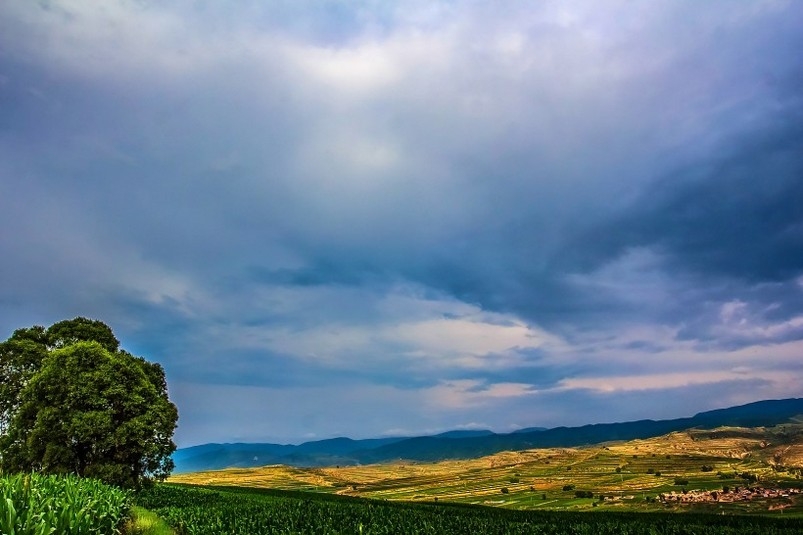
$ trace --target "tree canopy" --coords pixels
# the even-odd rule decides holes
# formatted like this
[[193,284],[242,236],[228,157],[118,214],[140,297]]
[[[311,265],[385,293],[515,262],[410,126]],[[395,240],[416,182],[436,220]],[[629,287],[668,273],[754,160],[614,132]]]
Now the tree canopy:
[[172,439],[178,416],[176,406],[169,401],[163,367],[120,349],[118,341],[109,327],[100,321],[76,318],[57,323],[46,329],[40,326],[16,330],[9,339],[0,344],[0,461],[4,471],[41,471],[47,473],[74,473],[128,487],[138,486],[144,478],[163,478],[174,468],[171,456],[176,447]]

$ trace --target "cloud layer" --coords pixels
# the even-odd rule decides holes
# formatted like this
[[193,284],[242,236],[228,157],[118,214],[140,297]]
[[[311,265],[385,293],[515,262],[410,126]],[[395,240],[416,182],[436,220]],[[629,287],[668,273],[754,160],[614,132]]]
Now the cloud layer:
[[681,3],[573,2],[472,2],[241,2],[235,7],[186,1],[11,1],[0,9],[0,332],[85,314],[111,324],[127,349],[163,363],[181,416],[178,440],[183,445],[215,440],[300,440],[304,437],[434,431],[465,426],[497,429],[684,415],[741,401],[803,395],[800,367],[803,327],[803,74],[799,58],[803,9],[791,1]]

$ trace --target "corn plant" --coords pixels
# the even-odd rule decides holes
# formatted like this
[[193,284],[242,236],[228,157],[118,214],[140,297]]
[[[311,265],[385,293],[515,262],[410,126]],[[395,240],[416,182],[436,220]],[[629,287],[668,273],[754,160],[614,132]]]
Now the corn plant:
[[125,492],[97,481],[69,476],[41,476],[37,474],[21,474],[0,477],[0,535],[111,535],[120,533],[120,528],[129,508],[129,498]]
[[725,516],[709,514],[690,514],[595,512],[525,511],[455,504],[390,502],[321,494],[238,488],[196,488],[168,485],[157,485],[136,497],[139,504],[152,510],[174,528],[179,535],[278,535],[301,534],[331,535],[342,534],[380,535],[413,534],[454,535],[472,533],[492,535],[638,535],[646,534],[667,535],[788,535],[803,533],[803,518],[773,518],[757,516]]

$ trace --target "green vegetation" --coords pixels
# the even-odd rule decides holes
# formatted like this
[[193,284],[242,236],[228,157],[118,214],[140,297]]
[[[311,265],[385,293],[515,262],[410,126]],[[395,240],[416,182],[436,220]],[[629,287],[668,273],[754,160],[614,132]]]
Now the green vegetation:
[[132,355],[121,349],[111,329],[101,322],[84,318],[77,318],[56,323],[48,328],[37,326],[16,330],[9,339],[0,344],[0,465],[5,472],[38,472],[56,474],[77,474],[125,487],[138,487],[144,478],[164,478],[174,467],[170,456],[175,449],[172,437],[178,417],[176,407],[169,401],[164,371],[161,366]]
[[451,534],[475,533],[492,534],[567,534],[624,535],[650,533],[713,535],[723,534],[734,535],[760,533],[767,535],[793,534],[803,532],[803,518],[773,518],[762,516],[681,515],[659,513],[632,513],[610,512],[599,514],[545,511],[514,511],[498,508],[452,504],[393,502],[345,497],[327,494],[235,488],[196,488],[171,485],[158,485],[139,494],[139,503],[160,515],[181,535],[250,535],[304,533],[328,534],[345,533],[380,534],[412,533]]
[[0,477],[0,533],[4,535],[87,535],[91,534],[106,535],[121,533],[120,529],[129,509],[128,495],[123,491],[94,480],[77,478],[73,476],[41,476],[34,473]]
[[138,506],[131,507],[131,517],[124,530],[125,535],[174,535],[174,531],[160,518],[154,513]]

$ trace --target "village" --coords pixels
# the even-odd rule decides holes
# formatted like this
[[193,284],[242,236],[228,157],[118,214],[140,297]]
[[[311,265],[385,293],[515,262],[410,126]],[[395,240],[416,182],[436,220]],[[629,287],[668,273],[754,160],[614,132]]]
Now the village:
[[709,503],[713,502],[726,503],[749,501],[759,499],[772,499],[789,498],[792,494],[801,494],[801,489],[793,488],[788,489],[755,487],[736,487],[732,489],[725,487],[721,490],[692,490],[681,492],[662,493],[657,498],[663,503]]

